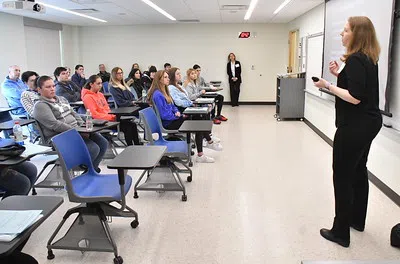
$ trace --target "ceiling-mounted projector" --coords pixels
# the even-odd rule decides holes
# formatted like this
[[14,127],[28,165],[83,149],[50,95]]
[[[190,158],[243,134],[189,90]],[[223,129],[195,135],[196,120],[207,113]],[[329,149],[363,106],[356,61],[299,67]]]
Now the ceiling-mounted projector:
[[36,4],[34,0],[18,0],[14,1],[5,1],[2,3],[2,7],[5,9],[10,10],[25,10],[37,13],[44,13],[47,11],[46,10],[45,6],[42,5],[37,3]]

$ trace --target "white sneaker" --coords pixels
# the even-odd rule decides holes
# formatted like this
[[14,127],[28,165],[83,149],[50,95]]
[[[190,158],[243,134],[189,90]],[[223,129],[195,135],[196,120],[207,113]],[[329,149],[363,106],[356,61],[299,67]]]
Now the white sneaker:
[[204,147],[215,150],[216,151],[222,151],[223,149],[222,145],[219,143],[214,142],[210,144],[207,141],[207,145]]
[[207,141],[204,137],[203,139],[203,147],[206,147],[207,145]]
[[198,156],[197,154],[196,158],[196,162],[199,163],[214,163],[215,161],[214,159],[203,154],[202,156]]
[[221,142],[220,138],[219,138],[215,136],[211,136],[212,141],[216,143],[220,143]]

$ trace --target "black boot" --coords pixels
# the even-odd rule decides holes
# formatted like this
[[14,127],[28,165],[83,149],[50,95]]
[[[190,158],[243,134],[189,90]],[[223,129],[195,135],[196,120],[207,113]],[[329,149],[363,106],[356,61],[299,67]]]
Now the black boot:
[[350,240],[345,240],[347,239],[340,238],[336,236],[335,235],[331,230],[323,228],[320,231],[321,236],[328,240],[332,242],[334,242],[342,246],[348,248],[350,244]]

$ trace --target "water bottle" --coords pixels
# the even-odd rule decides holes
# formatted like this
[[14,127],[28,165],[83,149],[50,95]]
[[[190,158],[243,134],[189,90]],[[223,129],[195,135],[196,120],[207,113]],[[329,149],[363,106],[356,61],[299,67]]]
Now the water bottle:
[[86,113],[86,130],[88,131],[92,131],[93,129],[93,122],[91,113],[89,109],[88,109]]
[[15,142],[21,145],[24,145],[23,137],[23,133],[22,128],[19,121],[15,121],[15,123],[13,127],[13,131]]
[[142,101],[145,102],[146,102],[147,98],[147,93],[145,89],[143,89],[142,92]]

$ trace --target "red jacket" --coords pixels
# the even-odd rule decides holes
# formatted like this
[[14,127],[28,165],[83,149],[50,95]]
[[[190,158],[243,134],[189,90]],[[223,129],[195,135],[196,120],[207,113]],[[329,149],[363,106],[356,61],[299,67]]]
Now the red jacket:
[[100,92],[95,93],[87,89],[83,88],[81,93],[81,97],[84,104],[85,108],[90,110],[91,114],[94,119],[100,119],[110,121],[114,121],[116,120],[116,116],[111,114],[109,114],[110,110],[110,108],[103,94]]

